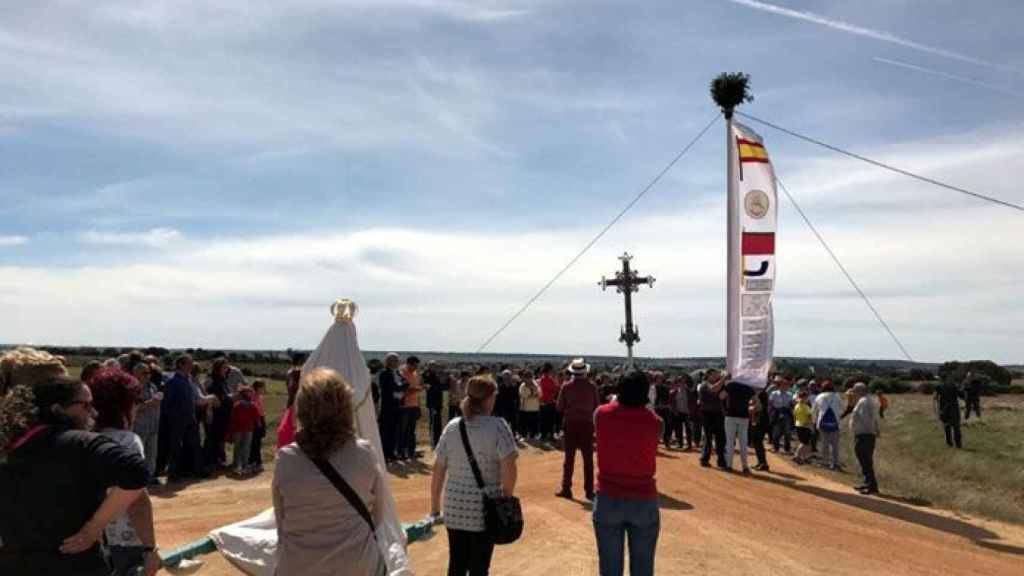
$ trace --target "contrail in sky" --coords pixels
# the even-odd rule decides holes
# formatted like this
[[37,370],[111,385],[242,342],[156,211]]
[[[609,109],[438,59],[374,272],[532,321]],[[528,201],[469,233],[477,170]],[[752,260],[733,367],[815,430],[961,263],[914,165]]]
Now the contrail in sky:
[[880,57],[874,57],[873,60],[880,63],[921,72],[927,74],[957,81],[973,85],[990,89],[994,91],[1009,95],[1018,95],[1019,93],[1013,90],[1000,86],[991,84],[971,78],[948,73],[938,70],[925,67],[896,60],[892,60]]
[[898,36],[889,32],[867,28],[839,20],[833,19],[810,12],[796,10],[756,0],[726,0],[729,2],[769,13],[813,23],[850,34],[862,36],[920,51],[988,68],[1009,71],[1024,75],[1024,72],[1016,68],[1000,64],[942,48],[921,43]]

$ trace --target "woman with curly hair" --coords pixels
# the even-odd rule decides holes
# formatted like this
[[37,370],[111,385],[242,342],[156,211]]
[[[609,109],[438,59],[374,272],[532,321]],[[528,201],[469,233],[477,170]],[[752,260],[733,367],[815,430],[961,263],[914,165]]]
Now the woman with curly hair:
[[277,575],[304,575],[365,574],[371,576],[385,573],[386,566],[368,522],[322,471],[320,466],[330,466],[349,486],[377,526],[383,522],[384,472],[371,444],[355,435],[352,387],[336,372],[326,368],[319,368],[303,375],[296,396],[295,411],[298,427],[296,441],[278,450],[272,485],[272,491],[278,536]]
[[[0,575],[65,574],[106,576],[109,572],[99,543],[106,526],[133,503],[143,492],[148,476],[144,459],[103,436],[89,432],[96,414],[90,389],[79,381],[67,377],[50,364],[51,375],[38,379],[38,370],[26,370],[20,359],[6,355],[2,360],[4,385],[8,390],[0,402],[0,511]],[[147,548],[147,574],[155,573],[158,563],[151,531],[143,543]],[[32,350],[30,364],[43,358]]]
[[[125,449],[144,458],[146,457],[143,441],[132,429],[142,396],[142,384],[133,376],[119,369],[106,368],[99,371],[87,383],[93,395],[93,405],[97,413],[95,427],[96,431],[112,440]],[[143,542],[154,542],[152,506],[147,492],[143,491],[126,512],[116,517],[105,529],[106,541],[116,576],[133,576],[149,562],[160,562],[157,556],[150,554],[147,559],[147,549]]]
[[31,387],[52,377],[66,375],[66,369],[60,358],[44,351],[25,347],[21,347],[9,351],[0,356],[0,397],[4,396],[8,389],[16,385]]

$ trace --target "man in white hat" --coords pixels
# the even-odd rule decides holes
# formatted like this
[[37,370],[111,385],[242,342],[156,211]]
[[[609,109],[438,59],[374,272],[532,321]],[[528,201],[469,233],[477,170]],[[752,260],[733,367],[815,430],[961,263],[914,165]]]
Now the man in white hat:
[[564,457],[562,487],[556,496],[571,499],[575,456],[577,449],[582,453],[584,469],[584,487],[586,499],[594,500],[593,463],[594,413],[600,403],[597,389],[587,376],[591,367],[581,358],[575,358],[567,370],[573,377],[562,387],[557,402],[557,409],[563,416],[563,437]]

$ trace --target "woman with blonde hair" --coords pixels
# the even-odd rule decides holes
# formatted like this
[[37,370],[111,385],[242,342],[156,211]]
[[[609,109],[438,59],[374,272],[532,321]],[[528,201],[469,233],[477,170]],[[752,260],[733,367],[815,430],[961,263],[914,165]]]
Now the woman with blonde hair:
[[305,575],[365,574],[371,576],[384,574],[388,568],[376,541],[373,527],[384,521],[384,474],[371,443],[356,437],[352,388],[336,371],[325,368],[318,368],[302,375],[295,402],[295,413],[298,427],[296,441],[280,449],[276,459],[272,490],[278,537],[277,575]]
[[62,359],[42,350],[24,347],[20,347],[9,351],[0,356],[0,397],[16,385],[23,385],[30,388],[37,384],[42,383],[53,377],[66,375],[66,370]]
[[490,497],[513,495],[517,477],[517,446],[511,430],[504,419],[491,416],[496,401],[497,385],[490,375],[480,375],[469,380],[461,407],[462,416],[449,422],[442,434],[437,446],[431,488],[431,514],[436,517],[440,516],[442,490],[444,494],[443,520],[447,528],[449,544],[448,576],[482,576],[488,573],[495,543],[487,532],[481,490],[478,486],[463,440],[460,428],[464,428],[484,482],[484,491]]

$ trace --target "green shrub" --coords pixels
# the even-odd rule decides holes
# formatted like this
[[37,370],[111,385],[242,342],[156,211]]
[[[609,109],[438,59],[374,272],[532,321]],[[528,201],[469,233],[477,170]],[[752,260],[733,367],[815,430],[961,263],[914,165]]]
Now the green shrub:
[[888,377],[874,378],[869,385],[869,388],[874,391],[879,391],[888,394],[902,394],[912,392],[913,388],[911,384],[907,382]]
[[1006,394],[1010,392],[1011,384],[1004,384],[993,381],[989,381],[982,390],[982,394],[985,396],[989,396],[1001,394]]
[[941,379],[952,378],[958,382],[962,381],[968,372],[973,372],[975,376],[983,375],[990,380],[989,385],[995,384],[1003,386],[1007,386],[1011,383],[1012,375],[1010,371],[988,360],[977,360],[964,363],[954,361],[942,364],[938,370],[938,374]]
[[922,394],[929,395],[934,394],[936,387],[936,383],[931,381],[924,382],[920,382],[917,386],[917,391]]
[[1011,394],[1024,394],[1024,384],[1011,384],[1007,389],[1006,393]]

